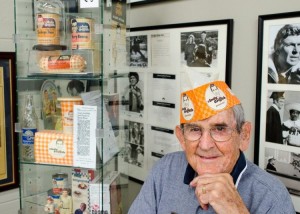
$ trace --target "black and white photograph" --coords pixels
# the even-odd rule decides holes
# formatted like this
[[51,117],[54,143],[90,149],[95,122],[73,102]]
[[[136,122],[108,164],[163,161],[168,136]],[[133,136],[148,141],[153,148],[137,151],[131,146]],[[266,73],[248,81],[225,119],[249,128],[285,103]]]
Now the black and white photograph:
[[300,154],[295,152],[292,152],[281,150],[270,148],[266,148],[265,152],[264,163],[264,169],[268,172],[278,177],[287,187],[288,191],[292,194],[299,196],[300,196],[300,188],[299,184],[300,178]]
[[148,47],[147,42],[148,40],[146,35],[140,35],[138,36],[131,36],[130,39],[130,48],[129,52],[130,58],[130,67],[147,67],[148,65]]
[[266,141],[268,142],[280,144],[284,145],[295,146],[300,147],[300,120],[299,116],[300,112],[300,93],[296,91],[268,91],[267,103],[266,124]]
[[268,74],[268,83],[291,84],[300,84],[300,29],[300,20],[299,23],[292,23],[294,24],[287,23],[283,25],[278,25],[270,26],[269,33],[270,36],[269,45]]
[[183,63],[190,67],[217,67],[218,51],[218,30],[204,30],[202,31],[185,32],[181,33],[181,51],[182,59]]
[[126,133],[126,142],[124,155],[123,157],[125,162],[129,163],[129,164],[137,166],[142,168],[144,165],[145,158],[144,157],[145,150],[144,149],[145,132],[144,131],[144,125],[145,124],[132,121],[125,121],[125,126],[127,129],[125,135]]
[[144,83],[145,85],[144,77],[144,73],[132,71],[123,75],[121,78],[118,78],[118,83],[119,91],[121,91],[121,110],[127,112],[129,116],[134,116],[139,118],[143,118],[145,105],[144,104]]

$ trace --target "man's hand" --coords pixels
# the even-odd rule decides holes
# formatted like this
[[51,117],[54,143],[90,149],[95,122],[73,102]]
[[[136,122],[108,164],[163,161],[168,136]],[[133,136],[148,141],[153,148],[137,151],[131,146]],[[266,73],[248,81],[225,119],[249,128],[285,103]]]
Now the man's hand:
[[225,213],[225,214],[229,213],[234,214],[234,213],[241,214],[248,214],[249,212],[246,207],[243,201],[235,187],[231,175],[227,173],[221,173],[217,174],[206,174],[199,176],[195,177],[189,186],[195,187],[195,193],[197,197],[201,207],[205,210],[207,210],[209,205],[212,206],[216,213],[220,214]]

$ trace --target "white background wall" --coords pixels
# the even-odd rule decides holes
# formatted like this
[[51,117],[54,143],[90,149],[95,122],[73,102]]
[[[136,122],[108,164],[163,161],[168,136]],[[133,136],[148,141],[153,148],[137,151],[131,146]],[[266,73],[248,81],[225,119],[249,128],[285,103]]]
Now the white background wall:
[[[300,10],[300,4],[299,0],[288,0],[284,1],[274,0],[253,0],[249,1],[233,0],[216,0],[212,1],[206,0],[169,0],[158,3],[155,3],[132,8],[130,15],[131,23],[131,27],[136,27],[178,23],[203,21],[225,19],[234,19],[234,34],[232,64],[232,88],[234,92],[241,100],[245,109],[247,117],[253,124],[253,130],[252,143],[246,155],[251,160],[253,160],[254,154],[254,133],[255,111],[256,81],[257,49],[258,19],[259,15],[289,12]],[[0,51],[14,51],[14,45],[11,39],[14,29],[13,1],[0,0],[0,24],[1,28],[0,33]],[[16,214],[19,206],[18,197],[18,189],[0,193],[0,207],[1,213]]]

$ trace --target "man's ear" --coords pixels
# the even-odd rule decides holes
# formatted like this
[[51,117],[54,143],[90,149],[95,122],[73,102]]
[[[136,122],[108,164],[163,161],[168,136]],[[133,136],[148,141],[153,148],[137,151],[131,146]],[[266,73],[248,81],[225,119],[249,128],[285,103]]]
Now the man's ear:
[[185,151],[185,142],[182,130],[178,124],[175,128],[175,132],[176,136],[179,141],[180,144],[183,151]]
[[240,143],[240,150],[243,151],[247,150],[249,146],[250,142],[251,132],[251,123],[249,122],[245,122],[242,127],[242,129],[240,135],[241,142]]

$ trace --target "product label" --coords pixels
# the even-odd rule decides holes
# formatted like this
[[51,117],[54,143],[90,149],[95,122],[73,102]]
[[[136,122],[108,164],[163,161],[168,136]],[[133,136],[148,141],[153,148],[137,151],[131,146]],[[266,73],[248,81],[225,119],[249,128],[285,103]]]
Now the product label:
[[23,128],[22,131],[22,144],[29,145],[33,145],[34,143],[34,136],[37,131],[37,129],[35,128]]
[[50,70],[53,69],[70,69],[71,67],[70,61],[71,57],[70,55],[61,55],[59,56],[50,56],[48,59],[48,67]]
[[66,156],[67,150],[66,145],[63,141],[63,140],[58,139],[56,140],[52,140],[48,145],[48,152],[51,157],[56,158],[64,158]]
[[49,45],[61,44],[60,43],[60,39],[59,30],[60,26],[59,21],[59,15],[57,14],[37,14],[37,18],[36,16],[37,22],[36,30],[37,34],[38,44]]

